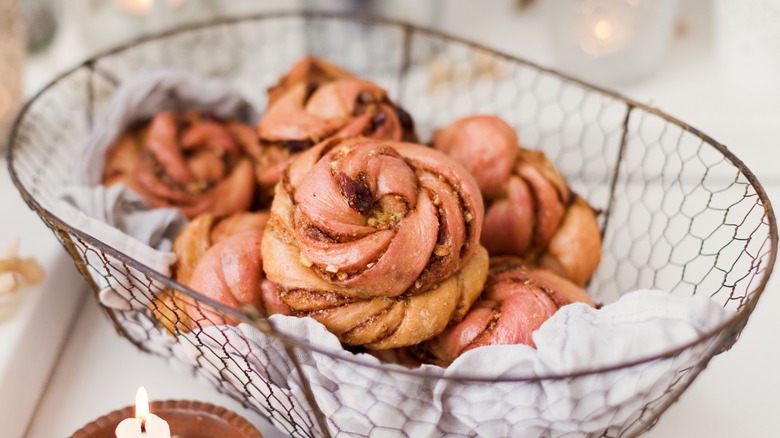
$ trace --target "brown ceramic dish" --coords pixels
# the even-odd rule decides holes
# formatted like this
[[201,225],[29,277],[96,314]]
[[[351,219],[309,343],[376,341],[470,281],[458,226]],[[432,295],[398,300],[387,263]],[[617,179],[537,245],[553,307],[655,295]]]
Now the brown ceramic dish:
[[[246,419],[231,411],[211,404],[196,401],[176,400],[151,402],[151,411],[169,423],[172,436],[179,438],[262,438],[262,434]],[[71,438],[115,438],[115,429],[121,420],[134,417],[134,406],[129,406],[120,410],[114,411],[95,420],[73,434]]]

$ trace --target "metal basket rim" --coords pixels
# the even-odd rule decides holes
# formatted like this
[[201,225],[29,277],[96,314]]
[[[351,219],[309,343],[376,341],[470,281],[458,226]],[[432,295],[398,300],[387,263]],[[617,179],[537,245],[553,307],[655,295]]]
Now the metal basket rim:
[[[323,354],[334,359],[372,368],[419,377],[474,382],[535,382],[567,379],[613,371],[675,356],[724,332],[729,328],[740,328],[749,317],[766,287],[776,262],[778,250],[778,230],[773,208],[764,188],[749,168],[724,145],[697,129],[655,107],[634,100],[614,91],[590,84],[574,77],[483,45],[445,32],[399,20],[364,14],[357,15],[345,13],[304,9],[286,11],[268,12],[217,18],[181,26],[161,32],[142,36],[121,45],[99,52],[58,75],[31,97],[17,114],[8,138],[5,156],[12,181],[27,205],[35,212],[50,219],[56,227],[76,236],[166,286],[217,309],[278,338],[286,344]],[[748,301],[736,311],[732,317],[692,341],[653,355],[611,365],[565,373],[516,377],[478,377],[458,375],[442,375],[396,366],[389,368],[387,364],[375,365],[347,355],[344,350],[331,350],[312,345],[305,339],[276,331],[270,321],[264,318],[260,321],[252,319],[248,313],[236,311],[210,299],[141,263],[86,233],[69,225],[47,209],[42,207],[23,185],[14,167],[14,149],[19,128],[32,104],[58,83],[84,68],[94,71],[93,64],[106,56],[117,54],[142,44],[193,31],[238,23],[271,20],[280,18],[329,19],[400,27],[408,34],[412,31],[454,42],[521,64],[623,102],[630,108],[639,109],[663,119],[698,137],[719,152],[734,165],[756,191],[758,198],[762,203],[769,228],[769,263],[757,286],[748,292]]]

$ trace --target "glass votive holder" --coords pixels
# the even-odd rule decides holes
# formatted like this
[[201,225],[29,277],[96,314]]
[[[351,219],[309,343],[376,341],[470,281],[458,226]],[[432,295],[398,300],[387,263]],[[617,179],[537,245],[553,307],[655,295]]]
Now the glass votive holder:
[[200,21],[217,15],[220,3],[215,0],[103,0],[78,2],[78,26],[82,33],[84,42],[92,52],[108,49],[130,41],[141,36],[161,32],[175,27]]
[[22,3],[22,13],[25,20],[27,31],[27,46],[29,52],[34,53],[42,50],[48,46],[55,37],[58,25],[57,6],[60,2],[55,3],[55,0],[24,0]]
[[630,83],[647,77],[659,69],[673,33],[677,11],[677,0],[543,0],[541,6],[545,18],[553,55],[558,68],[564,72],[596,84],[608,86]]
[[0,153],[5,149],[11,125],[22,103],[22,73],[26,52],[26,43],[25,30],[21,8],[21,0],[0,0]]

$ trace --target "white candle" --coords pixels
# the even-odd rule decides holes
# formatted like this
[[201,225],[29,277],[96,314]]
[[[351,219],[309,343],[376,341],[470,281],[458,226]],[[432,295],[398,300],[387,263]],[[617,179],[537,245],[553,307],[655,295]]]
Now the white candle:
[[[158,0],[114,0],[117,7],[121,10],[136,15],[147,15],[152,11],[153,7]],[[186,0],[166,0],[164,3],[169,8],[175,9],[180,7],[184,2]],[[161,0],[158,2],[163,3]]]
[[161,418],[149,412],[148,396],[144,387],[140,387],[137,392],[136,397],[136,409],[135,418],[129,418],[121,421],[115,430],[116,438],[171,438],[170,428],[167,422]]
[[618,2],[600,1],[595,1],[582,2],[581,14],[577,29],[581,49],[587,54],[598,57],[613,54],[624,49],[630,37],[630,30],[628,24],[630,18],[626,12],[623,4]]
[[115,434],[117,438],[134,438],[143,436],[142,425],[141,419],[135,418],[128,418],[121,421],[115,430]]
[[159,417],[150,413],[145,422],[139,418],[128,418],[119,423],[115,431],[116,438],[170,438],[171,435],[168,423]]
[[145,15],[149,13],[154,2],[154,0],[114,0],[117,7],[122,11],[131,13],[137,15]]

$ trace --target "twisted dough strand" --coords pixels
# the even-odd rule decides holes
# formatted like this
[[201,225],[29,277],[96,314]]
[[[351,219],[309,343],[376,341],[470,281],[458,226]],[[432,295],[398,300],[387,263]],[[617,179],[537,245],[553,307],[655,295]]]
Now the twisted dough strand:
[[[264,228],[268,220],[268,212],[254,213],[240,213],[221,219],[209,214],[200,215],[190,222],[176,238],[173,249],[177,256],[175,279],[207,297],[228,307],[238,310],[244,305],[251,305],[269,314],[280,313],[289,314],[289,308],[281,302],[273,285],[265,280],[262,268],[263,261],[260,250]],[[205,305],[174,291],[166,291],[158,296],[158,303],[154,307],[158,320],[172,333],[191,329],[195,320],[201,326],[230,323],[236,324]]]
[[278,182],[289,159],[299,153],[326,139],[364,136],[378,139],[416,141],[413,119],[404,110],[389,99],[386,91],[373,82],[362,80],[350,73],[319,58],[306,57],[294,65],[287,74],[268,90],[268,109],[257,126],[257,136],[260,141],[261,152],[255,156],[257,179],[261,187],[260,191],[262,199],[271,200],[274,185]]
[[380,349],[413,344],[433,336],[445,328],[450,321],[460,319],[475,299],[487,273],[487,253],[478,243],[483,214],[482,202],[475,182],[460,166],[439,152],[413,144],[356,138],[329,140],[300,155],[290,166],[277,190],[262,248],[267,276],[277,286],[281,298],[297,316],[313,316],[348,344]]
[[579,286],[547,270],[526,265],[521,259],[514,257],[498,257],[490,259],[490,269],[483,293],[462,321],[450,327],[435,338],[409,350],[412,355],[423,361],[446,367],[459,356],[465,352],[478,347],[490,345],[523,344],[535,347],[532,337],[533,332],[538,328],[561,307],[574,302],[582,302],[592,306],[593,302]]
[[254,187],[253,167],[247,154],[258,147],[257,140],[246,135],[247,129],[251,135],[251,129],[237,121],[219,121],[207,115],[191,111],[182,113],[160,112],[150,122],[130,130],[123,135],[108,152],[102,180],[106,186],[122,182],[145,198],[152,207],[175,207],[190,218],[205,213],[227,215],[248,209],[253,199]]
[[563,177],[542,152],[520,148],[515,131],[505,122],[496,116],[469,116],[456,121],[447,127],[435,133],[433,146],[446,153],[463,165],[475,176],[486,203],[486,212],[481,241],[492,255],[515,255],[552,270],[580,285],[587,283],[598,265],[601,252],[601,238],[595,211],[581,198],[572,192]]

